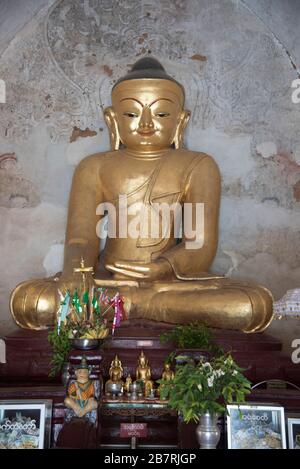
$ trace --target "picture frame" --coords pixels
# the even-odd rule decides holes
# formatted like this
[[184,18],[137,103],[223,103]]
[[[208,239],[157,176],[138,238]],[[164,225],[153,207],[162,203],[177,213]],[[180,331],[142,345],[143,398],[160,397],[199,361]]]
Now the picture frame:
[[52,400],[47,399],[39,400],[25,400],[18,399],[14,400],[0,400],[0,449],[45,449],[50,447],[52,409]]
[[227,435],[228,449],[287,449],[284,409],[281,405],[250,403],[239,405],[228,405],[227,408],[228,413],[227,418]]
[[289,449],[300,449],[300,418],[296,418],[292,417],[293,418],[287,418],[288,435],[288,439]]

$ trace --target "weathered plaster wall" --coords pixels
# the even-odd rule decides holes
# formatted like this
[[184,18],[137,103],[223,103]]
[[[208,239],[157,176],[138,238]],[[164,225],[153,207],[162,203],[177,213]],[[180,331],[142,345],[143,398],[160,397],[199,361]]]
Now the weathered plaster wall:
[[[108,149],[109,143],[101,109],[109,103],[110,88],[115,80],[138,58],[151,51],[185,87],[187,92],[187,107],[193,112],[185,143],[190,149],[201,150],[213,155],[219,164],[223,178],[223,191],[219,249],[213,268],[236,278],[252,279],[269,287],[278,299],[286,290],[300,285],[300,139],[298,130],[300,122],[300,106],[291,102],[291,81],[297,77],[297,66],[300,62],[300,5],[298,1],[214,0],[76,0],[44,1],[1,0],[0,5],[0,77],[7,82],[7,104],[0,104],[0,217],[1,235],[0,254],[1,262],[0,307],[2,321],[9,320],[8,305],[9,292],[19,282],[25,279],[50,275],[61,269],[68,195],[74,166],[87,154]],[[285,333],[286,340],[300,334],[300,329],[291,322],[271,326],[274,333]]]

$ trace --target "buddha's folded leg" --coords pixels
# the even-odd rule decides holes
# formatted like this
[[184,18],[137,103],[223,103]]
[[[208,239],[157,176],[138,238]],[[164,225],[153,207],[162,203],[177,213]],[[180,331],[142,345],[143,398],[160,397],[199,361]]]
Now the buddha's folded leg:
[[23,328],[39,330],[44,329],[54,324],[55,319],[59,306],[60,301],[57,289],[57,282],[52,278],[45,278],[47,279],[42,279],[27,281],[20,284],[13,290],[10,300],[10,309],[16,323]]
[[169,323],[180,324],[200,321],[211,327],[220,327],[226,329],[241,330],[245,332],[258,332],[264,330],[272,320],[272,294],[263,287],[237,282],[230,283],[226,280],[220,282],[219,288],[210,288],[191,291],[190,284],[186,291],[173,289],[166,291],[160,291],[150,288],[136,290],[132,297],[130,312],[130,318],[145,318]]

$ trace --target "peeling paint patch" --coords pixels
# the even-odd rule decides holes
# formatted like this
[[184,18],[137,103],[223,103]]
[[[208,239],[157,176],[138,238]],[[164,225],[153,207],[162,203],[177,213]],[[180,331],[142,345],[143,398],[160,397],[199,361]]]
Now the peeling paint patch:
[[81,129],[75,126],[74,128],[73,126],[73,130],[72,134],[70,138],[70,143],[75,142],[78,138],[91,137],[98,135],[96,131],[93,131],[88,128],[87,128],[84,130]]
[[300,202],[300,180],[298,180],[296,184],[293,187],[293,193],[294,197],[297,202]]
[[300,166],[300,147],[297,147],[294,154],[294,157],[296,164]]
[[300,164],[299,164],[291,158],[293,157],[292,156],[290,152],[279,151],[277,156],[276,161],[284,166],[286,169],[292,173],[300,173]]
[[139,44],[143,44],[148,37],[148,33],[144,33],[140,38],[139,36],[138,43]]
[[269,158],[276,155],[277,153],[277,147],[275,143],[273,142],[263,142],[256,146],[256,150],[257,154],[258,154],[264,158]]
[[276,197],[265,197],[262,199],[262,203],[271,203],[275,202],[278,207],[280,206],[280,202],[278,198]]
[[111,77],[113,74],[113,69],[111,68],[107,65],[104,65],[101,67],[103,71],[107,76]]
[[201,61],[203,62],[207,61],[207,57],[203,55],[199,54],[194,54],[194,55],[190,57],[190,59],[195,60]]

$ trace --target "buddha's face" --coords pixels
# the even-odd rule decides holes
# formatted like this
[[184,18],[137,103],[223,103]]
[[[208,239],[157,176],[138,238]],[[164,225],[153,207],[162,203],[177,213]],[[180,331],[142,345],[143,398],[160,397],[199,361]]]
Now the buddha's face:
[[141,367],[145,367],[147,363],[146,357],[144,356],[140,356],[139,360],[139,364]]
[[160,79],[135,79],[122,82],[113,89],[112,98],[112,106],[120,140],[125,147],[132,150],[145,152],[161,150],[169,148],[172,144],[179,126],[182,124],[182,120],[186,118],[186,114],[183,110],[184,98],[183,91],[180,86],[175,83],[168,80]]

